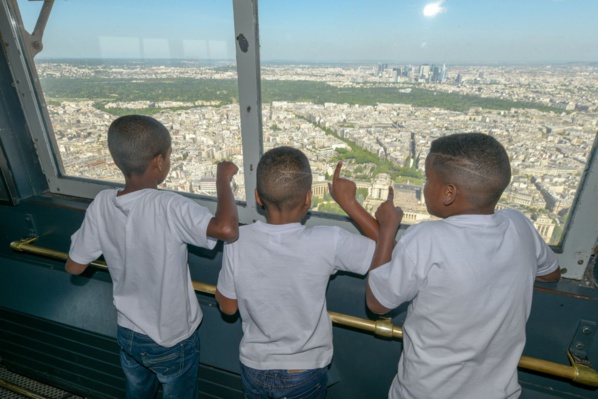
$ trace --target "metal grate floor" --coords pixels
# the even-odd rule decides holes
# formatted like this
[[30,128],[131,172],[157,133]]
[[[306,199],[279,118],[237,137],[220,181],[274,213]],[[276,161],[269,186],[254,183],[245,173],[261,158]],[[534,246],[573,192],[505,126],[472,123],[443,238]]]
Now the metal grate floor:
[[[75,395],[71,393],[12,372],[0,364],[0,379],[10,384],[13,384],[23,389],[31,392],[41,398],[54,399],[84,399],[83,397]],[[19,399],[37,397],[17,393],[0,385],[0,399]]]

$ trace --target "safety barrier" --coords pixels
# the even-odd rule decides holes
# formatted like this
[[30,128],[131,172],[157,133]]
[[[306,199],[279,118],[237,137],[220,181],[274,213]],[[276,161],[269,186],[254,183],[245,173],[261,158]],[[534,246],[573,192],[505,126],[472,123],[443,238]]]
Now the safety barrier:
[[[593,387],[598,387],[598,372],[590,367],[575,362],[572,356],[568,353],[569,358],[571,362],[571,366],[561,364],[526,356],[522,356],[518,365],[521,368],[536,371],[545,374],[571,380],[577,383]],[[375,321],[329,311],[331,321],[336,324],[372,332],[377,335],[385,337],[402,339],[403,331],[401,327],[394,326],[390,319],[381,318]],[[58,260],[66,261],[68,255],[66,253],[33,245],[37,238],[31,238],[26,240],[14,241],[10,246],[14,251],[21,252]],[[196,291],[208,294],[214,295],[216,290],[214,285],[193,281],[193,286]],[[106,263],[102,261],[95,261],[89,264],[96,269],[108,270]]]

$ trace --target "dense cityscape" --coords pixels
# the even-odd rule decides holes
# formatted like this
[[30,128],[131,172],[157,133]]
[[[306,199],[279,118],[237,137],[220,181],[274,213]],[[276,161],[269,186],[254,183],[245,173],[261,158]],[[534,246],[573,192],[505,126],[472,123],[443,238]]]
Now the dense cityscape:
[[[429,219],[422,196],[422,169],[431,141],[444,135],[460,132],[481,132],[492,135],[504,144],[511,158],[513,178],[498,207],[514,207],[525,213],[548,242],[557,243],[575,196],[590,151],[598,130],[598,65],[504,66],[379,65],[263,65],[261,72],[262,81],[319,82],[341,90],[391,88],[407,98],[418,89],[433,94],[501,100],[512,106],[489,108],[474,106],[459,111],[439,106],[421,106],[408,103],[377,102],[370,104],[275,100],[263,103],[264,150],[281,145],[297,146],[309,156],[314,177],[314,211],[336,212],[327,193],[327,184],[338,160],[344,159],[343,175],[356,180],[364,207],[373,212],[386,197],[389,185],[395,185],[395,202],[405,210],[404,223],[414,223]],[[215,195],[215,171],[218,160],[231,160],[241,167],[234,180],[236,199],[245,200],[239,106],[234,102],[198,96],[194,101],[156,100],[149,97],[125,102],[117,98],[66,98],[54,95],[44,84],[49,79],[114,79],[149,82],[158,79],[181,78],[236,81],[235,67],[186,65],[95,64],[44,61],[37,65],[65,172],[70,175],[118,182],[122,181],[119,170],[114,166],[106,145],[107,127],[117,114],[138,112],[151,114],[165,124],[173,136],[172,170],[163,188],[205,195]],[[374,161],[357,153],[374,154]],[[398,173],[399,168],[410,173]]]

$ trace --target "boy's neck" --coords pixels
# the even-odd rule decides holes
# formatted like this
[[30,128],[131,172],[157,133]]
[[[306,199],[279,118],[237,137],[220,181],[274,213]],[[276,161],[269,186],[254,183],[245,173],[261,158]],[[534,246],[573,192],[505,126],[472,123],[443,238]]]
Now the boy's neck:
[[305,215],[302,209],[291,211],[281,211],[275,210],[273,211],[266,209],[266,220],[268,224],[279,225],[294,223],[301,223]]
[[119,191],[117,195],[123,195],[137,191],[145,189],[157,189],[158,185],[157,181],[144,175],[135,175],[130,177],[125,177],[125,186],[123,190]]
[[465,215],[491,215],[495,213],[495,207],[494,205],[487,207],[475,207],[470,205],[468,206],[464,206],[457,208],[452,209],[452,212],[445,214],[443,218],[454,216]]

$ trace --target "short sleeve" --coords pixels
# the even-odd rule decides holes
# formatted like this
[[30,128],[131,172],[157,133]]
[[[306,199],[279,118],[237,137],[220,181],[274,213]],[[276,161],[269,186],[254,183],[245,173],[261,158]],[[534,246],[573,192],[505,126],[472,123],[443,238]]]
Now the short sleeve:
[[175,223],[172,223],[173,228],[177,233],[183,242],[200,247],[211,249],[215,247],[217,240],[207,236],[207,228],[209,223],[213,216],[211,212],[206,208],[187,198],[180,195],[173,195],[169,207],[169,212],[174,218]]
[[71,237],[71,243],[69,251],[69,257],[74,261],[81,264],[87,264],[97,259],[102,253],[97,223],[95,219],[95,202],[92,202],[86,212],[84,220],[81,226]]
[[219,275],[217,284],[217,288],[220,293],[227,298],[232,299],[237,299],[234,281],[234,260],[234,250],[237,242],[232,243],[225,243],[224,247],[222,265]]
[[537,265],[536,276],[543,276],[554,272],[559,266],[558,258],[540,235],[530,220],[522,214],[512,210],[509,214],[514,215],[520,219],[523,220],[530,230],[533,237],[533,241],[535,246],[535,253],[537,261]]
[[416,265],[407,253],[403,244],[399,240],[393,251],[392,260],[388,263],[375,269],[370,272],[368,283],[373,294],[380,304],[389,309],[394,309],[404,302],[412,300],[417,294],[426,277],[416,269]]
[[336,269],[346,271],[363,275],[367,273],[370,267],[376,246],[375,241],[360,235],[351,233],[336,227],[337,233],[336,248],[335,252],[336,256],[335,263]]
[[535,276],[542,276],[547,275],[555,271],[559,267],[559,263],[558,258],[548,245],[544,242],[538,234],[537,240],[539,239],[537,254],[538,264],[538,268]]

